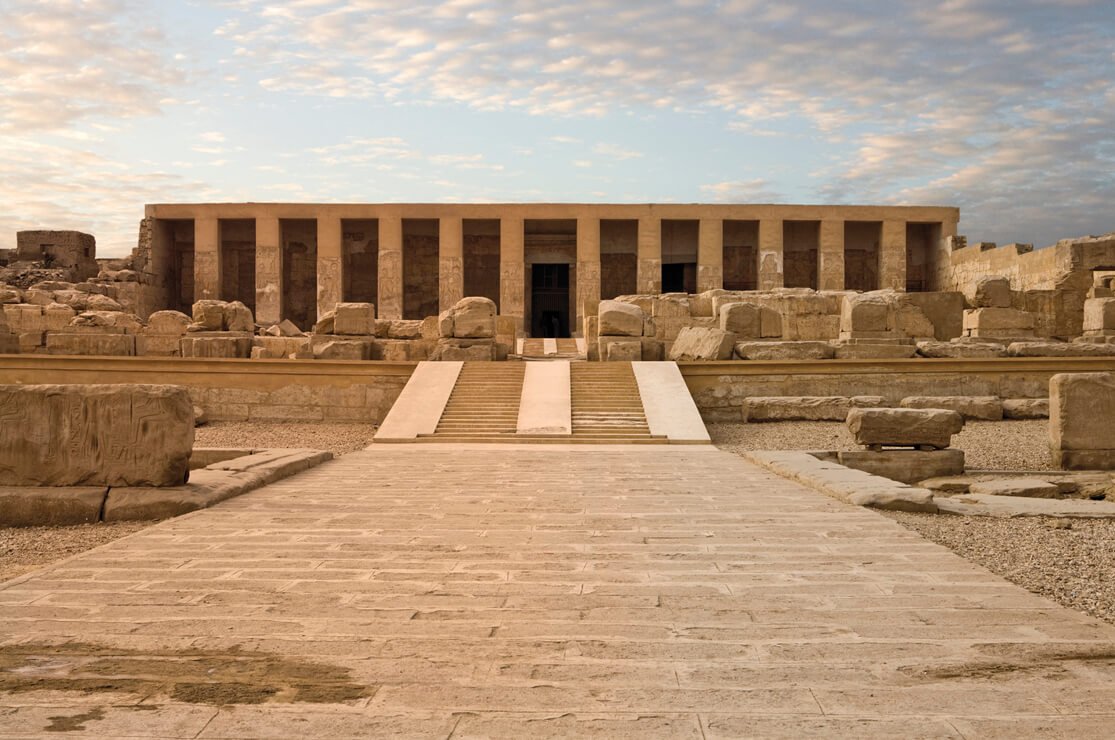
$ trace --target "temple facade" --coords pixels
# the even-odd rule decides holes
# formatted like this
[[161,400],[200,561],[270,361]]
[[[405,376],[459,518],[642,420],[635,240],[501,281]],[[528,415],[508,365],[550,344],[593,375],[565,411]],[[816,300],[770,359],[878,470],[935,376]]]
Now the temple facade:
[[464,296],[485,296],[496,302],[500,315],[519,317],[528,336],[566,336],[577,333],[585,304],[632,293],[702,292],[712,289],[767,290],[781,287],[863,291],[887,288],[912,292],[938,290],[948,278],[951,239],[956,236],[959,210],[951,207],[700,204],[147,204],[140,236],[158,283],[153,286],[152,307],[189,311],[193,301],[209,298],[241,301],[250,307],[261,325],[289,319],[304,329],[340,301],[375,303],[380,318],[420,319],[446,309]]

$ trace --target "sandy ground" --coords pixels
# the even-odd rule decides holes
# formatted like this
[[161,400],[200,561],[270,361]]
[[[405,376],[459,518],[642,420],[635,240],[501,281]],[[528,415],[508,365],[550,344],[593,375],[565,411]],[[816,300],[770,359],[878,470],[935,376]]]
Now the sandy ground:
[[195,447],[306,448],[331,451],[337,456],[362,449],[371,444],[376,427],[371,424],[227,422],[214,422],[195,429]]
[[80,553],[148,527],[150,522],[130,522],[113,524],[101,524],[59,527],[0,528],[0,583],[39,567]]

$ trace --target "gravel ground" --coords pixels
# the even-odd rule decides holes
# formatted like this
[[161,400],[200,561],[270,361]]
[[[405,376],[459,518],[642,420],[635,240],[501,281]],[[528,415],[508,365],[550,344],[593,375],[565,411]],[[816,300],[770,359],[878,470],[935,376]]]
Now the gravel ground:
[[371,444],[376,428],[373,424],[335,423],[238,422],[237,422],[212,422],[195,430],[195,446],[202,447],[302,448],[332,451],[337,456],[363,449]]
[[1065,606],[1115,623],[1115,520],[1073,520],[1032,517],[1007,519],[988,517],[965,517],[899,512],[879,512],[969,560],[1033,592],[1047,597]]
[[[954,436],[952,447],[966,451],[966,468],[998,470],[1051,470],[1048,446],[1048,422],[1044,420],[1012,420],[999,422],[969,421],[961,433]],[[844,422],[768,422],[747,424],[739,423],[708,424],[708,428],[714,444],[723,449],[734,452],[749,450],[858,450]]]
[[113,524],[101,524],[59,527],[0,528],[0,583],[41,566],[72,556],[143,529],[151,524],[150,522],[129,522]]

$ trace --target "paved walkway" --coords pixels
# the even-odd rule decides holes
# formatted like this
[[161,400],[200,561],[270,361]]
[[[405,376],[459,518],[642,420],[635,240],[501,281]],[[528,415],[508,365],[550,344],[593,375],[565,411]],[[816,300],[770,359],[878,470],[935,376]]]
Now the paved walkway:
[[1109,737],[1115,718],[1115,629],[1027,593],[872,512],[841,504],[709,447],[664,448],[381,445],[207,510],[156,526],[0,589],[0,733],[6,736],[231,737],[679,737],[800,736],[1002,737],[1039,736]]

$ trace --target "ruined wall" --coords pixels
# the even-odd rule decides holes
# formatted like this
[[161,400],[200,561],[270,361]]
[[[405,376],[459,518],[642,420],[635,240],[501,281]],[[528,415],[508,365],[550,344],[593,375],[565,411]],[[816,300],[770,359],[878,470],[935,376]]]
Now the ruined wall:
[[47,269],[63,270],[66,274],[61,279],[78,282],[89,279],[98,273],[95,239],[92,235],[83,232],[64,230],[29,230],[17,232],[14,261],[23,262],[42,262]]

